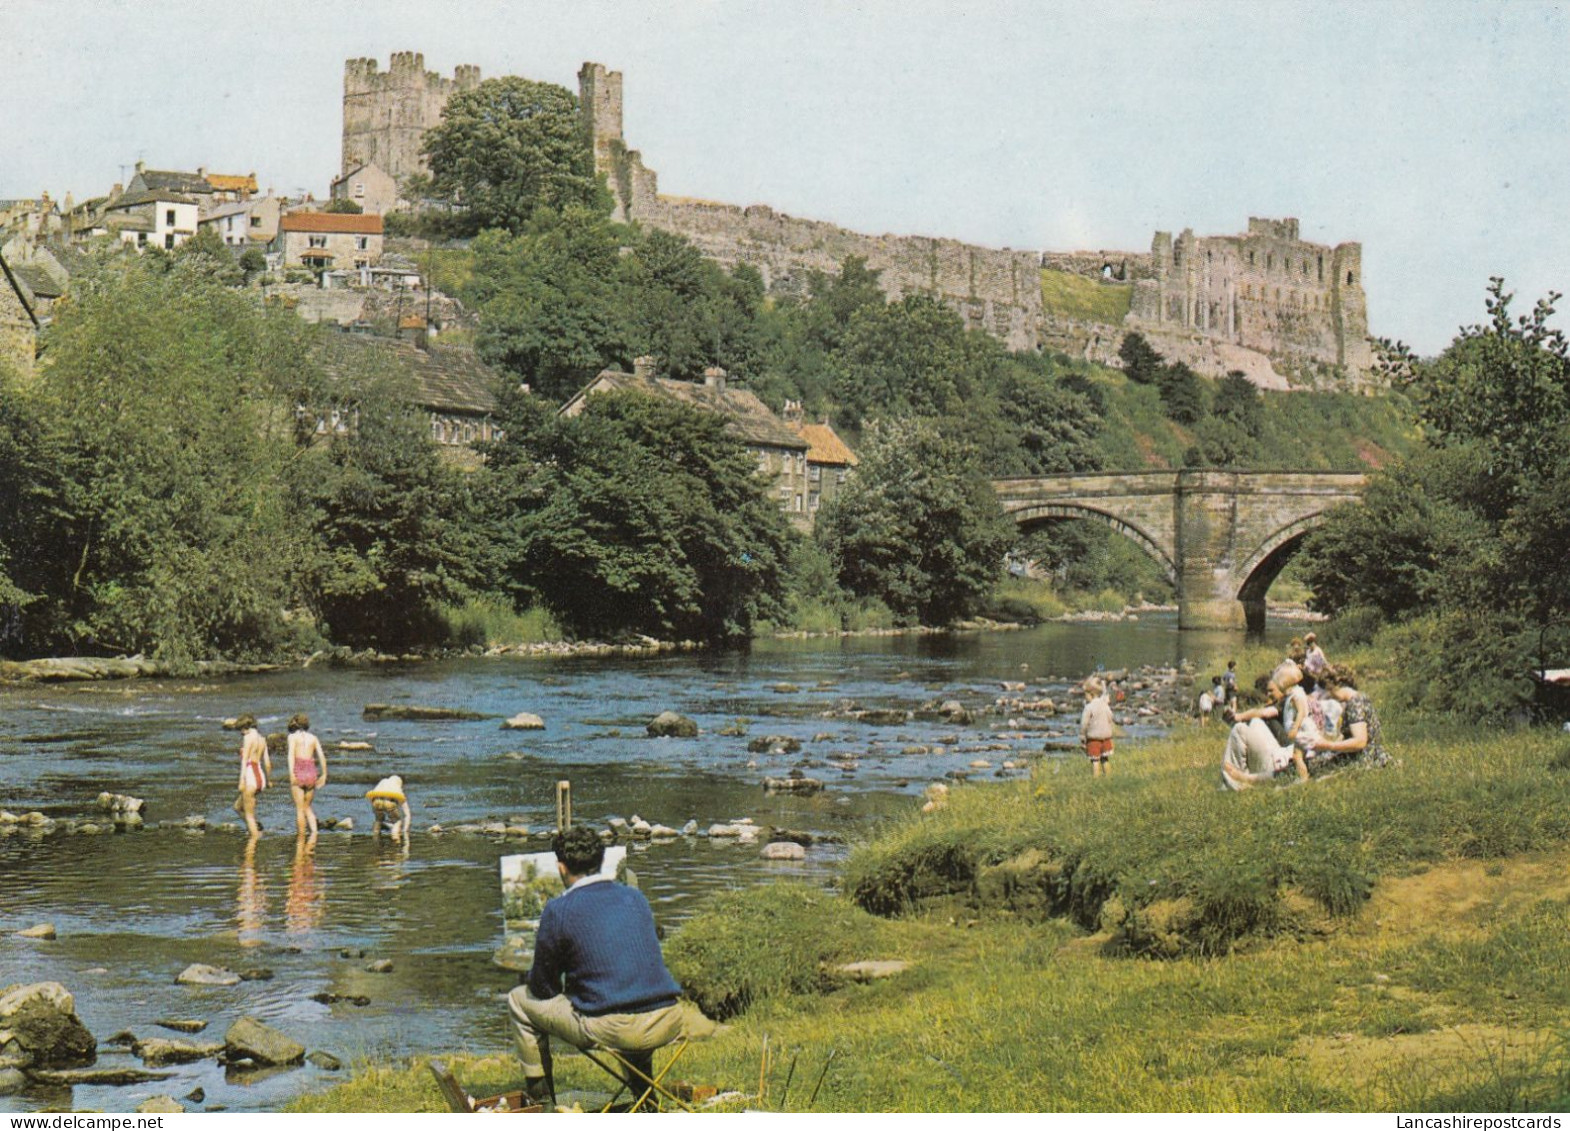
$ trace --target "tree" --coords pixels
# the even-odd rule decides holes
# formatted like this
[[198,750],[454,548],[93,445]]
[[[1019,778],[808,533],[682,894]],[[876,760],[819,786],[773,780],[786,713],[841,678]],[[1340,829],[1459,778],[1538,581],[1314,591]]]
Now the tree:
[[718,642],[745,639],[758,619],[777,617],[783,608],[783,577],[790,533],[784,517],[757,471],[756,458],[728,433],[719,415],[638,391],[594,395],[575,418],[561,418],[535,412],[493,449],[491,525],[504,579],[519,604],[542,602],[572,633],[591,636],[619,636],[634,632]]
[[324,211],[328,213],[341,214],[363,214],[363,206],[348,198],[334,198],[326,204]]
[[961,317],[934,297],[914,293],[888,305],[863,305],[851,319],[830,359],[834,393],[840,406],[840,419],[853,429],[866,420],[908,416],[927,417],[974,412],[973,399],[984,389],[995,385],[996,369],[1005,355],[1000,344],[981,332],[967,332]]
[[1212,415],[1218,420],[1233,424],[1247,437],[1259,439],[1263,426],[1264,407],[1257,387],[1241,370],[1231,370],[1218,381],[1212,403]]
[[1164,411],[1168,418],[1180,424],[1197,425],[1209,411],[1209,399],[1203,384],[1194,372],[1184,362],[1179,361],[1161,367],[1156,379]]
[[[462,599],[481,581],[481,551],[476,518],[465,475],[442,462],[423,419],[412,410],[408,374],[381,367],[376,372],[354,371],[316,392],[318,406],[330,400],[349,424],[344,431],[302,450],[292,475],[294,509],[309,519],[315,542],[302,568],[304,600],[335,641],[354,646],[397,650],[443,642],[445,629],[440,606]],[[331,350],[339,343],[319,342],[318,350]]]
[[520,233],[485,232],[474,241],[475,264],[468,292],[480,313],[479,351],[487,361],[512,373],[542,395],[561,401],[569,397],[615,359],[628,353],[629,331],[617,278],[620,240],[609,221],[587,209],[574,205],[563,210],[539,209]]
[[492,226],[520,232],[538,207],[561,208],[575,204],[608,213],[612,200],[595,172],[590,142],[581,121],[576,97],[563,87],[515,77],[486,80],[473,89],[454,94],[443,108],[441,122],[427,133],[424,150],[430,165],[433,191],[462,207],[460,226],[470,234]]
[[1162,366],[1163,358],[1149,343],[1143,335],[1136,331],[1129,331],[1124,337],[1119,347],[1119,357],[1122,362],[1125,375],[1131,380],[1140,384],[1151,384],[1156,382]]
[[879,598],[905,623],[945,624],[977,610],[995,583],[1015,534],[988,480],[976,464],[973,451],[943,434],[933,422],[908,421],[883,425],[875,429],[856,472],[839,495],[818,513],[817,536],[835,563],[841,583],[855,595]]

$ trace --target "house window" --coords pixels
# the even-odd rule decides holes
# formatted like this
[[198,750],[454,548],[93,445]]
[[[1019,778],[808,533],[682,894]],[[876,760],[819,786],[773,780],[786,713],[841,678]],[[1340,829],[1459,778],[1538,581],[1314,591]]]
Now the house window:
[[166,226],[174,226],[176,223],[176,212],[172,209],[168,209],[166,212]]
[[147,233],[143,232],[139,232],[137,235],[137,247],[145,247],[147,240]]
[[327,244],[327,237],[324,235],[308,235],[308,246],[311,248],[326,248]]
[[365,187],[363,182],[355,182],[353,190],[353,195],[358,199],[362,199],[365,195]]
[[809,478],[812,483],[816,484],[821,482],[822,474],[822,466],[814,464],[809,467]]
[[846,469],[841,468],[836,471],[835,478],[836,486],[843,486],[846,478]]
[[759,467],[759,472],[767,472],[769,468],[768,454],[766,450],[759,449],[758,453]]
[[368,261],[364,259],[356,259],[354,262],[354,266],[356,270],[365,270],[368,266]]
[[799,513],[803,511],[803,496],[797,492],[794,497],[794,510]]
[[175,237],[173,233],[167,233],[164,238],[164,247],[167,249],[173,249],[175,245]]
[[259,215],[252,215],[250,218],[250,226],[253,228],[262,228],[262,217]]
[[364,236],[358,236],[355,240],[355,246],[357,250],[368,250],[368,237]]
[[809,496],[809,509],[815,512],[820,507],[820,494],[816,491],[812,491]]

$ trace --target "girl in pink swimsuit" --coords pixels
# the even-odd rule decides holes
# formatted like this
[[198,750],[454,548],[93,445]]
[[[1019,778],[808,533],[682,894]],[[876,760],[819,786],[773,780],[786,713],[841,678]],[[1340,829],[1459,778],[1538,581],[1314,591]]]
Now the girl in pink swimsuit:
[[313,838],[317,835],[318,826],[312,803],[314,792],[327,782],[327,763],[320,742],[309,730],[309,719],[304,713],[298,713],[289,718],[287,752],[292,794],[295,803],[297,819],[297,832],[301,835],[308,833]]
[[236,725],[244,731],[240,756],[239,795],[237,807],[245,821],[249,834],[254,837],[261,832],[261,826],[256,818],[255,809],[256,795],[267,787],[267,774],[271,772],[270,756],[265,738],[259,733],[254,716],[247,714],[236,719]]

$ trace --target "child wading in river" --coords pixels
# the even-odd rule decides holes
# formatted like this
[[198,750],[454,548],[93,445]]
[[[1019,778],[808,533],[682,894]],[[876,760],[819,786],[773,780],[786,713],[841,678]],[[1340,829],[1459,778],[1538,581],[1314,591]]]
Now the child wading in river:
[[391,775],[380,780],[365,796],[372,802],[374,823],[373,831],[378,837],[386,825],[393,840],[398,840],[410,831],[411,815],[401,776]]
[[1104,693],[1105,689],[1101,680],[1093,676],[1085,679],[1082,690],[1087,702],[1081,716],[1080,737],[1092,764],[1093,776],[1110,775],[1110,757],[1113,751],[1113,721],[1111,704]]

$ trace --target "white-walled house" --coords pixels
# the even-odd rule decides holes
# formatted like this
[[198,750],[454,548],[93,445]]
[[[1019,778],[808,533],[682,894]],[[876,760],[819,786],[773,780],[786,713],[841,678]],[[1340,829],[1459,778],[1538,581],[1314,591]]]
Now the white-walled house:
[[199,214],[198,201],[177,193],[148,190],[128,193],[103,209],[101,223],[104,229],[118,236],[121,241],[141,248],[151,246],[172,250],[196,234]]

